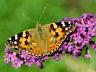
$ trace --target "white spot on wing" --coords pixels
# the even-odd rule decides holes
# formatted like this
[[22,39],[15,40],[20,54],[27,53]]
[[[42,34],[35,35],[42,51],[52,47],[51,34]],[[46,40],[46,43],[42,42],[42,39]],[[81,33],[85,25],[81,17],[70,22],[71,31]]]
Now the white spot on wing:
[[65,24],[63,20],[61,23],[64,28],[65,26]]
[[68,28],[70,28],[69,26]]
[[71,23],[69,26],[71,27]]
[[70,20],[68,23],[69,24],[71,24]]
[[19,39],[18,38],[18,35],[15,35],[15,40]]
[[16,40],[14,43],[15,44],[17,44]]
[[68,30],[67,26],[65,29],[66,30]]
[[11,40],[11,38],[8,39]]

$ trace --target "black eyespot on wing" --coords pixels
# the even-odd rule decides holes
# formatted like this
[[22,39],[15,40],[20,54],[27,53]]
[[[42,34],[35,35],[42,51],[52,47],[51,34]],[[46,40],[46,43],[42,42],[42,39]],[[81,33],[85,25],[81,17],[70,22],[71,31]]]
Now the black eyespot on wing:
[[59,35],[57,31],[55,34],[55,37],[58,37]]
[[26,40],[25,43],[27,46],[29,44]]
[[63,22],[65,23],[65,27],[69,27],[71,25],[67,22]]
[[21,39],[19,38],[23,36],[23,32],[21,32],[16,35],[18,35],[18,39]]
[[25,38],[27,39],[30,35],[31,36],[28,31],[25,32],[26,34]]
[[50,26],[50,27],[54,32],[56,30],[53,25],[52,23]]
[[56,22],[56,24],[58,27],[62,26],[61,22]]
[[12,40],[14,42],[15,40],[15,36],[12,36],[11,38],[11,42]]
[[50,28],[53,28],[53,24],[52,25],[51,23]]
[[29,33],[30,32],[26,31],[26,35],[29,35]]
[[56,22],[56,24],[57,26],[62,28],[63,29],[64,28],[61,23],[62,22]]

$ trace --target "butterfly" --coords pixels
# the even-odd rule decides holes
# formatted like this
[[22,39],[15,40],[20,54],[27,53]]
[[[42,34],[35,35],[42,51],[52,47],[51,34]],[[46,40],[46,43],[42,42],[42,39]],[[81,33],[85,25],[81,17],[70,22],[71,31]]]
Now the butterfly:
[[56,22],[48,24],[47,24],[43,26],[41,24],[37,24],[36,27],[36,28],[29,29],[21,32],[17,34],[16,34],[8,39],[5,44],[7,48],[8,48],[12,51],[16,51],[14,52],[19,53],[23,50],[26,50],[26,52],[29,52],[27,53],[35,56],[39,56],[50,55],[55,52],[55,51],[59,49],[60,45],[61,45],[68,35],[69,34],[74,31],[76,27],[75,26],[72,22],[68,21],[58,21],[60,22]]

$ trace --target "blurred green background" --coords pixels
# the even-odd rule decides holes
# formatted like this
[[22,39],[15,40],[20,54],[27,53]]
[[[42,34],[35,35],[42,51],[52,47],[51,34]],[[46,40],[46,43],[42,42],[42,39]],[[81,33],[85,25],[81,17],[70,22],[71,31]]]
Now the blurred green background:
[[83,13],[91,13],[95,14],[96,12],[96,0],[0,0],[0,72],[96,72],[96,58],[93,50],[91,50],[92,58],[91,60],[88,60],[81,57],[76,60],[74,60],[72,56],[64,55],[63,55],[61,60],[59,61],[57,61],[50,59],[43,63],[44,64],[44,68],[42,69],[37,68],[34,64],[31,68],[30,66],[30,68],[24,65],[18,69],[13,68],[10,64],[5,64],[3,60],[4,54],[4,44],[7,39],[11,36],[15,34],[30,28],[32,28],[36,26],[37,21],[43,25],[46,24],[53,22],[59,21],[60,20],[64,17],[78,17]]

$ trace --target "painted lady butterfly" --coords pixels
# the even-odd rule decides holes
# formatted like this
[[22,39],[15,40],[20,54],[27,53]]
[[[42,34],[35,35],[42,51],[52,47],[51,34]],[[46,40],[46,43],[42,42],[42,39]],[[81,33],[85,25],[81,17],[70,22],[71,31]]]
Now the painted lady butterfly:
[[21,50],[26,50],[28,53],[29,54],[36,56],[39,56],[50,55],[58,49],[67,36],[67,35],[73,31],[74,31],[75,27],[75,25],[70,22],[66,21],[60,21],[62,22],[58,22],[49,24],[42,26],[40,25],[42,24],[38,24],[37,23],[36,28],[30,29],[27,30],[17,34],[16,35],[11,37],[6,41],[6,45],[10,50],[14,51],[14,50],[18,53],[20,53]]

